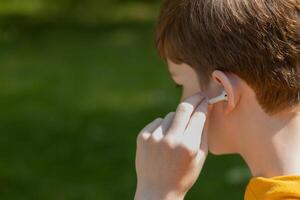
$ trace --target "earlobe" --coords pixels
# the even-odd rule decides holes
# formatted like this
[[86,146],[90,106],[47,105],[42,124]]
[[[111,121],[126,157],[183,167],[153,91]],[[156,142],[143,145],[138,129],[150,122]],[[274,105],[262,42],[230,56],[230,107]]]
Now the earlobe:
[[225,114],[227,114],[231,112],[236,106],[238,97],[237,86],[236,81],[235,81],[233,76],[228,73],[223,72],[218,70],[216,70],[212,73],[212,77],[215,82],[219,85],[223,87],[223,88],[227,94],[227,101],[224,102],[224,110]]

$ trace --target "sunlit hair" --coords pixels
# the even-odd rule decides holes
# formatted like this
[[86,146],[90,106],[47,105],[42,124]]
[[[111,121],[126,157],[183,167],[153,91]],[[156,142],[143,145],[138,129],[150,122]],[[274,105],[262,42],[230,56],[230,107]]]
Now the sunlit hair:
[[165,0],[161,10],[160,16],[157,24],[156,37],[156,46],[162,58],[171,60],[176,63],[185,63],[195,68],[203,85],[207,86],[213,71],[217,69],[226,72],[234,73],[246,81],[249,86],[255,91],[258,101],[264,110],[269,114],[273,114],[286,108],[295,106],[299,104],[300,78],[300,0],[179,0]]

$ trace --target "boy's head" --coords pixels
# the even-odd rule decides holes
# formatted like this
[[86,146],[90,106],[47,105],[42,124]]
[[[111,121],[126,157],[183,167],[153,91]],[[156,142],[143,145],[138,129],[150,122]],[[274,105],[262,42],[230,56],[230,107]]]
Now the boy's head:
[[267,118],[291,111],[299,105],[300,99],[300,0],[170,0],[165,0],[161,12],[157,26],[156,43],[159,53],[168,63],[169,69],[174,81],[183,86],[183,93],[185,97],[201,90],[211,97],[219,95],[223,89],[227,90],[229,101],[211,106],[211,110],[207,125],[210,150],[216,153],[234,153],[242,141],[249,139],[241,132],[246,128],[250,129],[256,127],[249,127],[251,119],[257,120],[261,117]]

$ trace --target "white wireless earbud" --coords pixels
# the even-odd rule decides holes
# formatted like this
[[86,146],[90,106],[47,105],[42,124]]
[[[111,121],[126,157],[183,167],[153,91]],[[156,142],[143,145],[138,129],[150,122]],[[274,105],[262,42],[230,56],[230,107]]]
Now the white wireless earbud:
[[209,104],[214,104],[218,102],[223,101],[223,100],[226,101],[228,100],[228,96],[225,90],[224,90],[221,95],[220,95],[209,100]]

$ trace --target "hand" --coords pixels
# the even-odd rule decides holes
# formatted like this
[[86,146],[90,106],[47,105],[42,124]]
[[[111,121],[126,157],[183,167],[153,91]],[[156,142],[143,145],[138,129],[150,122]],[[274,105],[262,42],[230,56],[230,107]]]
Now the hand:
[[203,131],[208,109],[208,99],[199,93],[187,99],[178,105],[176,113],[169,113],[164,119],[158,118],[144,128],[139,134],[137,138],[136,164],[137,180],[137,190],[135,196],[135,200],[150,200],[183,199],[186,194],[196,181],[206,159],[208,150],[206,132]]

